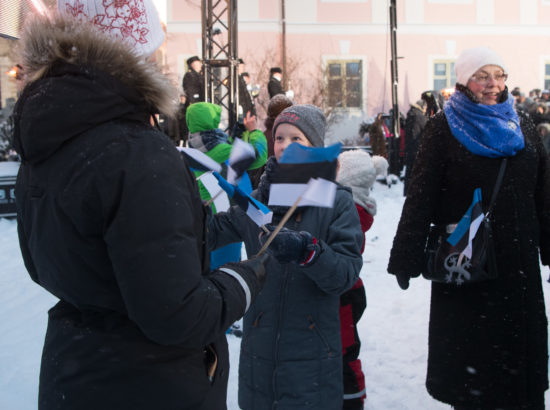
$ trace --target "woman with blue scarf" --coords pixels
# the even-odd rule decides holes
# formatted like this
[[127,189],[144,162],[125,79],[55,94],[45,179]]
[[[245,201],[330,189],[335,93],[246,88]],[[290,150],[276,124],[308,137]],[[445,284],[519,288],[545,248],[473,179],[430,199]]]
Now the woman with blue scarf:
[[426,264],[424,249],[431,224],[445,226],[457,223],[468,209],[475,189],[481,188],[483,211],[487,210],[503,158],[508,158],[503,179],[490,218],[493,230],[498,278],[461,286],[432,282],[427,381],[427,391],[436,399],[462,410],[491,410],[502,409],[545,410],[544,393],[548,388],[548,357],[547,320],[543,295],[539,258],[543,265],[550,265],[550,164],[534,125],[528,117],[515,112],[506,84],[508,73],[500,56],[489,48],[479,47],[463,51],[455,63],[456,88],[443,110],[430,119],[423,133],[408,192],[391,253],[388,272],[395,275],[401,289],[409,288],[409,279],[425,272]]

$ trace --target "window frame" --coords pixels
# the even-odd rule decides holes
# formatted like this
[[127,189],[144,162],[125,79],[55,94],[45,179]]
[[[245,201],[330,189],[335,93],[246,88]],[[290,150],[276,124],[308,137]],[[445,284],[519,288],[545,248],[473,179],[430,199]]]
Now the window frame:
[[[444,57],[442,58],[434,58],[431,63],[431,68],[432,80],[431,85],[433,90],[439,91],[443,89],[450,88],[454,86],[456,82],[456,79],[454,71],[454,65],[456,62],[455,58]],[[446,68],[446,72],[445,76],[437,75],[435,69],[437,64],[445,64]],[[435,86],[435,81],[445,79],[446,85],[438,90]]]
[[[327,58],[325,61],[325,70],[324,70],[327,89],[327,96],[326,101],[329,106],[337,110],[363,110],[364,104],[364,91],[363,87],[364,79],[364,59],[355,57],[337,58]],[[341,100],[344,104],[338,106],[331,103],[331,91],[330,80],[339,79],[341,83],[340,89],[342,97]],[[347,90],[348,80],[356,80],[358,83],[358,105],[349,106],[350,98],[353,98]],[[349,63],[357,63],[359,66],[359,75],[351,77],[347,72],[347,68]],[[336,64],[340,66],[340,76],[331,76],[330,71],[331,65],[333,65]]]

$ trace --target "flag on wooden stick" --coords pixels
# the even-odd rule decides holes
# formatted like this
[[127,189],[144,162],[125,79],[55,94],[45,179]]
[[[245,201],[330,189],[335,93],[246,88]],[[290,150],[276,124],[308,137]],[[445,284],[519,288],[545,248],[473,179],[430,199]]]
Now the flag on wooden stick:
[[340,152],[341,144],[335,144],[328,147],[307,147],[297,143],[293,143],[286,148],[280,160],[271,184],[268,205],[293,206],[300,197],[299,206],[333,207],[336,189],[335,181],[337,166],[337,158]]

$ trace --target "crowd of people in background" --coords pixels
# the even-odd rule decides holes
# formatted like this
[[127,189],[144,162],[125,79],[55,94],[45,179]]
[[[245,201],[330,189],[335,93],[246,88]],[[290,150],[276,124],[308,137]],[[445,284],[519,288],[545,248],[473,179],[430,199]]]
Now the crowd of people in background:
[[538,133],[542,140],[544,147],[549,154],[550,152],[550,90],[533,89],[529,91],[528,96],[518,87],[514,87],[510,93],[515,99],[515,107],[517,111],[529,114],[536,127]]

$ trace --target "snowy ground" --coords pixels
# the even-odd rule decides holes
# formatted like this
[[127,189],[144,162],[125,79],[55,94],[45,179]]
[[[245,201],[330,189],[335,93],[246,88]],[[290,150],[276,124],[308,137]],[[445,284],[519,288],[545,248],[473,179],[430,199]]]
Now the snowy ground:
[[[363,269],[361,273],[367,292],[367,308],[358,328],[362,341],[361,358],[366,376],[367,395],[366,410],[426,410],[449,409],[449,406],[436,402],[426,392],[424,385],[427,357],[427,332],[430,284],[421,278],[412,280],[410,288],[406,291],[401,290],[392,276],[385,274],[389,252],[403,203],[402,186],[399,182],[391,188],[376,183],[373,194],[378,203],[378,212],[373,226],[367,234]],[[16,222],[0,218],[0,409],[13,410],[36,410],[40,357],[47,317],[46,311],[55,303],[55,298],[30,281],[22,262],[17,241]],[[228,410],[237,410],[237,372],[240,339],[229,335],[231,366],[228,397]],[[550,284],[544,284],[547,312],[550,306]],[[550,395],[546,392],[547,409],[550,409]]]

